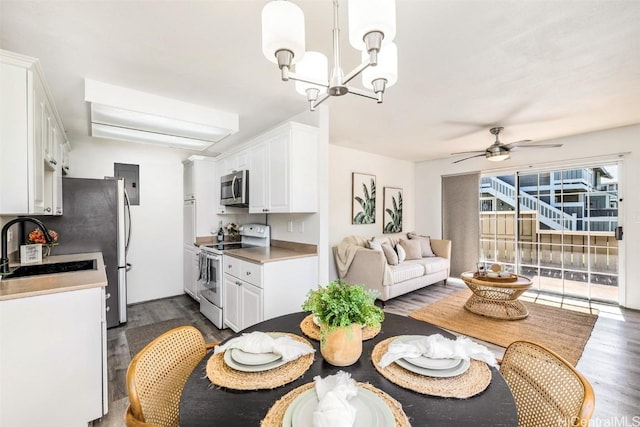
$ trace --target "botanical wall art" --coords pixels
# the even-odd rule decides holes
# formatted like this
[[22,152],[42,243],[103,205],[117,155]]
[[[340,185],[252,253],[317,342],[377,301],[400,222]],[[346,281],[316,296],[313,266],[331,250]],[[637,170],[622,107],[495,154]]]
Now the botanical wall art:
[[352,224],[375,224],[376,200],[376,179],[375,175],[363,174],[354,172],[352,175]]
[[395,233],[402,232],[402,213],[403,199],[402,195],[403,191],[402,188],[384,187],[383,194],[383,233]]

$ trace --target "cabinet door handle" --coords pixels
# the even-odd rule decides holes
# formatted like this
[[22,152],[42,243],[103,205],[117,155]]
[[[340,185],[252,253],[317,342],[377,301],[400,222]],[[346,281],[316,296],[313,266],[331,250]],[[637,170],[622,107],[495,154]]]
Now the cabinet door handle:
[[250,270],[249,272],[248,270],[246,273],[247,276],[250,276],[251,274]]
[[51,212],[51,208],[49,207],[48,207],[43,210],[46,212]]
[[105,299],[109,299],[111,296],[111,294],[110,293],[106,293],[105,298]]
[[52,160],[49,162],[53,165],[57,165],[57,161],[56,160]]
[[105,311],[108,312],[110,311],[110,306],[106,306],[106,307]]

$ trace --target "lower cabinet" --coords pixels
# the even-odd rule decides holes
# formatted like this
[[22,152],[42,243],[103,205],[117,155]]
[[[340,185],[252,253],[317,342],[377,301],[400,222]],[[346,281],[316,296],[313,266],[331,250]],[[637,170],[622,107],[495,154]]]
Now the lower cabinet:
[[89,421],[102,417],[107,411],[107,376],[105,300],[105,289],[100,287],[0,301],[0,425],[15,427],[47,426],[52,427],[86,427]]
[[199,296],[197,293],[197,285],[199,273],[198,265],[199,259],[199,252],[195,247],[185,246],[183,250],[183,287],[186,294],[199,301]]
[[224,272],[223,287],[223,314],[225,324],[235,332],[239,331],[262,321],[283,315],[301,311],[301,306],[304,301],[309,290],[314,289],[317,284],[317,256],[313,256],[287,260],[267,262],[260,264],[225,255],[223,259]]
[[262,289],[228,274],[224,274],[224,307],[223,311],[225,324],[236,332],[246,328],[262,321],[263,315],[263,294]]

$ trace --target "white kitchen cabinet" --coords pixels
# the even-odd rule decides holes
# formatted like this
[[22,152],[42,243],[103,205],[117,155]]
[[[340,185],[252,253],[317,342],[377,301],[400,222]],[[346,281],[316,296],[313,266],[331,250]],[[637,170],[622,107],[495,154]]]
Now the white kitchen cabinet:
[[312,256],[264,263],[260,264],[225,255],[224,260],[224,287],[223,291],[224,299],[223,309],[225,324],[235,332],[265,320],[300,311],[309,290],[315,289],[317,282],[317,256]]
[[27,214],[62,214],[61,180],[57,175],[59,145],[68,143],[60,120],[47,87],[38,60],[6,51],[1,51],[0,91],[2,95],[0,99],[0,214],[14,215]]
[[105,287],[86,289],[0,301],[0,387],[0,425],[16,427],[46,426],[51,427],[86,427],[89,421],[102,417],[107,411],[106,334],[105,303]]
[[236,332],[258,323],[263,320],[263,297],[261,269],[259,265],[250,263],[236,258],[224,256],[223,261],[224,262],[223,309],[224,323]]
[[185,246],[183,249],[183,282],[184,290],[186,293],[197,301],[199,301],[199,296],[197,290],[197,286],[199,274],[199,251],[194,245],[192,249]]
[[318,141],[318,128],[293,122],[288,122],[260,136],[250,150],[250,176],[249,213],[299,213],[316,212],[318,207],[318,161],[317,157]]
[[221,175],[231,174],[231,173],[239,171],[249,169],[249,150],[242,150],[242,151],[236,152],[222,158],[217,161],[218,169]]
[[215,195],[216,180],[215,163],[213,158],[201,156],[192,156],[183,162],[183,186],[184,200],[195,200],[195,222],[194,231],[196,236],[209,236],[213,232],[217,232],[217,225],[215,219],[216,208]]

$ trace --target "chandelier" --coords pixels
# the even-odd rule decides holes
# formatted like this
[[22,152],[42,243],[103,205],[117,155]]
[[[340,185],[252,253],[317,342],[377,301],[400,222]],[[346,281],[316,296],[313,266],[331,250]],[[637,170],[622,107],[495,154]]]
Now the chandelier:
[[[263,53],[268,60],[279,65],[282,81],[295,80],[298,93],[306,96],[311,111],[332,96],[341,96],[349,93],[372,99],[382,104],[385,90],[397,82],[397,48],[393,41],[396,32],[395,17],[395,0],[348,0],[349,40],[351,45],[362,52],[362,63],[345,75],[341,66],[338,17],[338,0],[333,0],[333,67],[328,74],[328,60],[324,54],[312,51],[305,52],[305,33],[304,14],[298,6],[286,0],[276,0],[268,3],[262,10],[262,45]],[[358,75],[362,76],[363,89],[347,85]],[[291,68],[295,63],[295,73]]]

